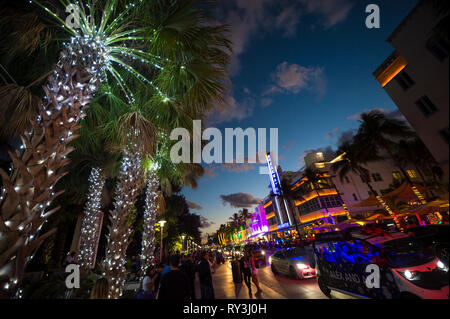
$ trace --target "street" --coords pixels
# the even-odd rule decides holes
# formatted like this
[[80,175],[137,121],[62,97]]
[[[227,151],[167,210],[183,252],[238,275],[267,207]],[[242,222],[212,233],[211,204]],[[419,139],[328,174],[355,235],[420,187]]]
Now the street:
[[[329,299],[320,291],[315,278],[303,280],[295,280],[283,275],[274,275],[269,266],[259,268],[258,276],[260,281],[260,285],[263,292],[261,295],[253,295],[253,299]],[[213,275],[214,287],[216,299],[249,299],[248,289],[244,282],[236,285],[233,281],[231,268],[231,264],[228,259],[224,264],[218,267]],[[353,299],[355,298],[333,291],[331,295],[332,299]],[[256,292],[256,288],[252,283],[252,293]],[[266,261],[271,254],[267,252]]]

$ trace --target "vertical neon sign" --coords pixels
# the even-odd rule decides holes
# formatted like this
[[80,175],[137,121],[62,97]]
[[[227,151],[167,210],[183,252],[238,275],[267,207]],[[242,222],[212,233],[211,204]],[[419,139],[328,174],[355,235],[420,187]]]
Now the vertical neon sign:
[[276,195],[281,195],[280,186],[280,181],[279,176],[277,171],[274,167],[271,157],[270,153],[269,151],[266,155],[267,162],[268,166],[271,183],[273,193]]

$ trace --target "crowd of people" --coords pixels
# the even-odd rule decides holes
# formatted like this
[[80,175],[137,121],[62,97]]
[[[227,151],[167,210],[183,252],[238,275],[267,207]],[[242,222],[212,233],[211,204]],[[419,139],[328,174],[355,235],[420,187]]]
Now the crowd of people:
[[[160,263],[152,265],[148,268],[144,277],[140,284],[140,288],[137,294],[137,299],[159,299],[163,300],[168,299],[182,300],[197,299],[215,299],[212,275],[220,262],[220,257],[213,251],[197,251],[191,254],[171,254],[167,259],[165,263]],[[91,292],[91,299],[108,299],[108,280],[105,278],[101,278],[96,281]],[[200,288],[200,296],[197,296],[195,285],[196,274],[197,275]]]

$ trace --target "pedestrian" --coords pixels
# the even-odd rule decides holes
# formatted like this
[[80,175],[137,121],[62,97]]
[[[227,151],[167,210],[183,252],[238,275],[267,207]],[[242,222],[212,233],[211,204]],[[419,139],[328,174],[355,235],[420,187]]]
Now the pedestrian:
[[144,279],[142,280],[140,289],[137,295],[137,299],[155,299],[156,294],[155,293],[154,282],[155,274],[155,270],[153,266],[149,266],[147,270]]
[[258,294],[263,292],[261,288],[260,288],[258,276],[258,269],[256,268],[255,259],[252,253],[250,253],[251,272],[252,278],[253,283],[255,284],[257,288],[257,292],[256,293]]
[[162,277],[157,299],[166,300],[170,299],[181,300],[186,300],[190,298],[189,280],[186,274],[179,270],[180,259],[180,255],[173,255],[169,257],[170,271]]
[[93,287],[90,295],[90,299],[109,299],[109,288],[110,290],[109,282],[107,278],[102,277],[102,278],[97,279]]
[[209,255],[206,251],[202,252],[200,260],[198,264],[198,270],[200,287],[201,295],[201,299],[215,299],[213,285],[212,281],[211,268],[209,260]]
[[157,293],[159,289],[163,271],[165,267],[166,266],[162,263],[158,264],[158,265],[156,269],[156,272],[153,279],[154,289],[155,293]]
[[195,266],[192,255],[188,254],[184,259],[184,261],[181,266],[180,269],[182,271],[186,274],[189,280],[190,295],[191,299],[196,299],[195,292],[195,273],[196,271]]
[[244,281],[248,288],[250,298],[252,296],[251,281],[252,276],[251,271],[251,266],[250,255],[248,250],[245,250],[244,255],[241,259],[240,262],[240,266]]

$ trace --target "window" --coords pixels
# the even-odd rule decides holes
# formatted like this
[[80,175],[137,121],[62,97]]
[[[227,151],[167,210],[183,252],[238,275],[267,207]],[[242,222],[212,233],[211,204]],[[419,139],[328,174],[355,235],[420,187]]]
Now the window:
[[[360,177],[362,182],[364,183],[371,182],[370,177],[370,175],[367,175],[367,177],[365,176],[361,175]],[[367,181],[366,179],[367,178]]]
[[300,205],[299,208],[301,215],[304,215],[314,211],[316,211],[320,209],[318,198],[314,198],[314,199],[308,201]]
[[439,133],[443,140],[448,144],[449,144],[449,127],[448,127],[444,129],[439,131]]
[[372,173],[372,177],[375,182],[383,181],[381,175],[378,173],[374,173],[373,175]]
[[350,182],[349,178],[345,176],[345,179],[346,183],[350,183]]
[[405,91],[407,90],[415,84],[415,83],[407,73],[403,70],[403,71],[399,73],[396,77],[396,79],[399,84]]
[[437,108],[431,101],[427,96],[422,96],[418,101],[417,99],[416,104],[420,109],[426,117],[428,117],[437,112],[439,110]]
[[448,57],[449,53],[449,44],[446,39],[439,37],[433,37],[427,42],[426,46],[429,51],[438,59],[441,61],[443,61]]
[[395,170],[392,174],[394,179],[399,180],[403,179],[402,178],[402,176],[400,172],[396,171]]
[[415,179],[413,178],[418,178],[418,176],[415,170],[409,169],[411,170],[407,170],[407,173],[409,177]]
[[355,201],[358,201],[358,199],[356,195],[357,194],[352,193],[354,194],[352,194]]
[[322,206],[327,207],[325,208],[330,208],[342,206],[342,202],[340,196],[338,195],[333,195],[329,196],[321,196]]

